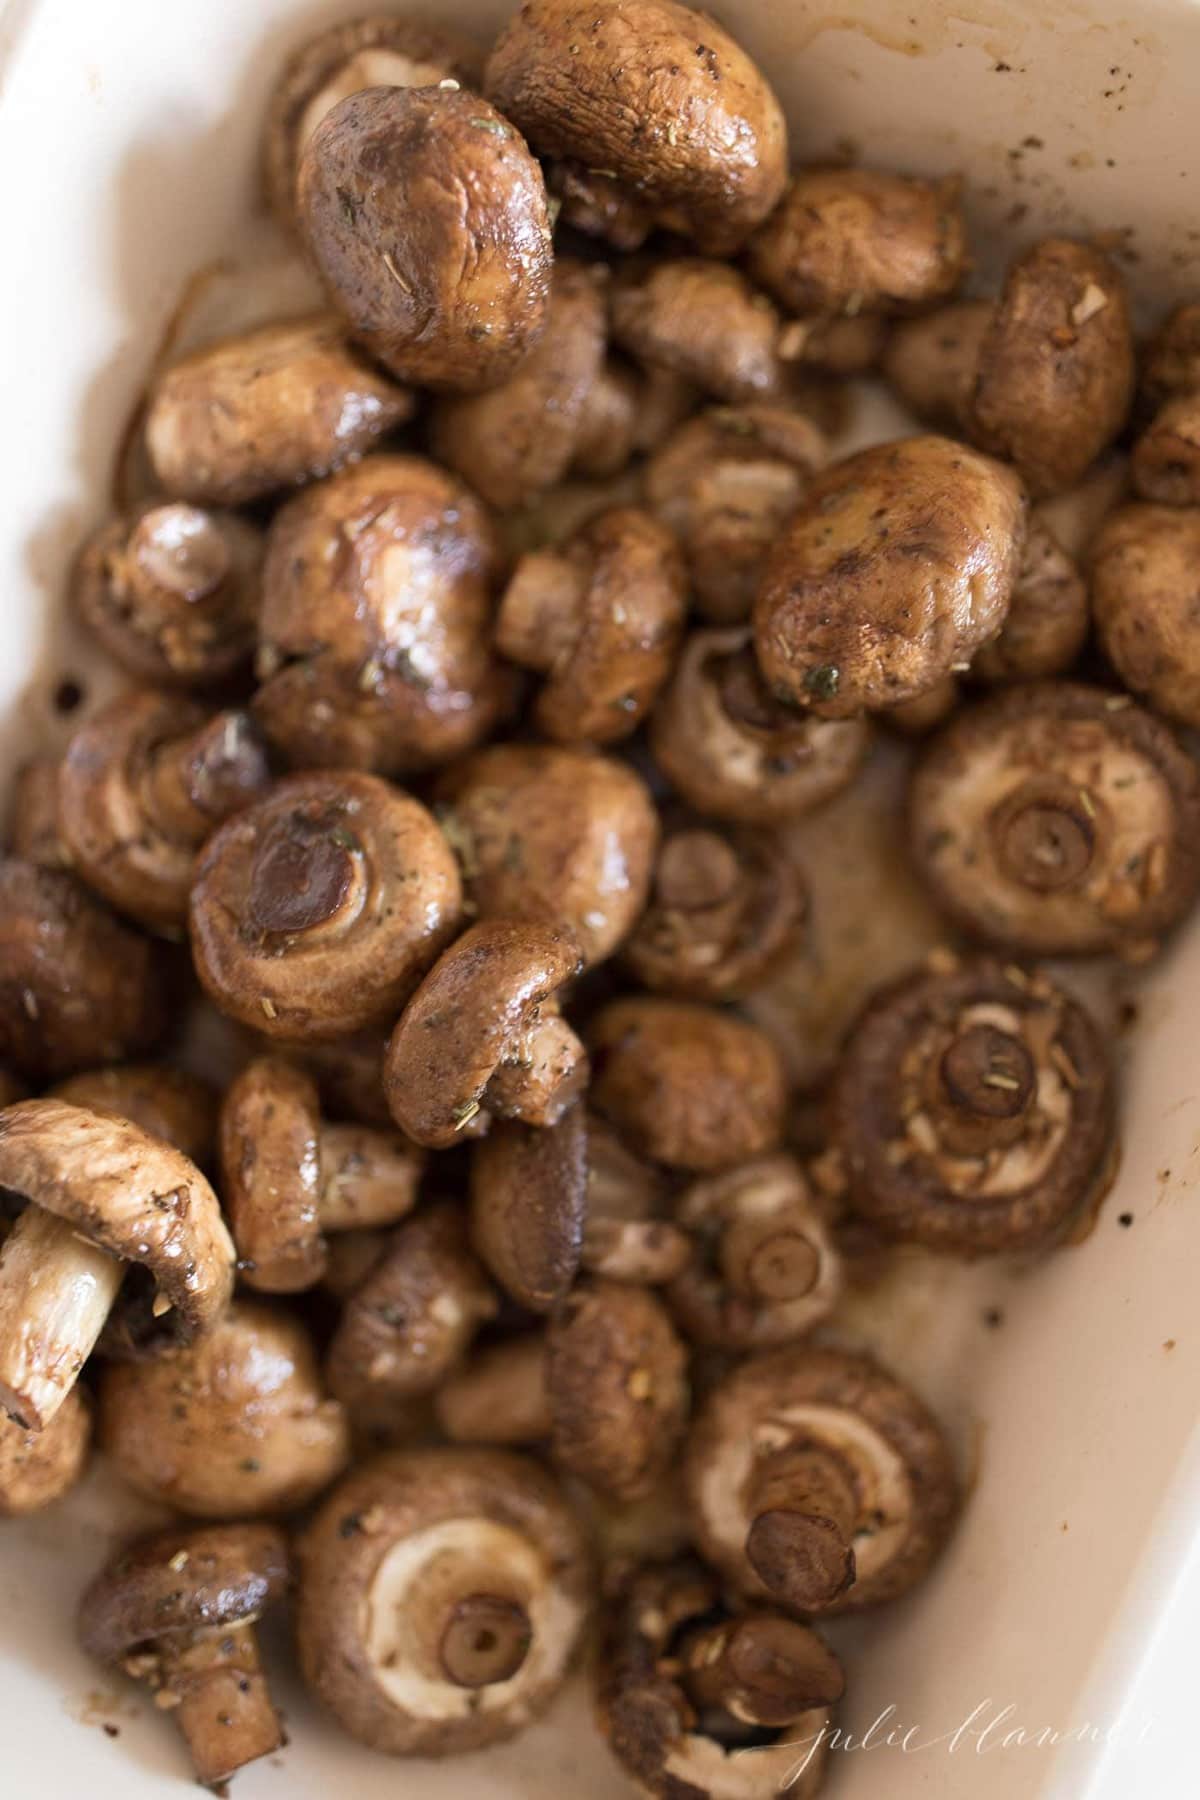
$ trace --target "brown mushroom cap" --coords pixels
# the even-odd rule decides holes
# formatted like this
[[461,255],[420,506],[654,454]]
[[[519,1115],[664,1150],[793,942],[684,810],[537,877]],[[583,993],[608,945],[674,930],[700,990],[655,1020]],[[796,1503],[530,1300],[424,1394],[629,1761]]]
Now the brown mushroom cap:
[[822,316],[787,321],[781,332],[777,344],[778,353],[785,362],[821,371],[832,376],[848,377],[868,373],[879,361],[890,338],[889,322],[881,315],[861,314],[829,318]]
[[588,1064],[581,1044],[558,1014],[556,992],[581,969],[578,946],[567,931],[534,922],[492,919],[473,925],[442,955],[405,1008],[388,1044],[383,1081],[393,1118],[414,1142],[438,1149],[452,1146],[468,1129],[473,1136],[485,1131],[493,1115],[543,1126],[556,1124],[586,1083]]
[[7,826],[7,850],[10,855],[43,868],[64,869],[69,866],[69,859],[59,833],[58,808],[59,758],[47,755],[32,758],[18,766],[12,777]]
[[48,1507],[76,1485],[86,1465],[92,1431],[92,1412],[88,1396],[77,1386],[68,1393],[51,1420],[40,1431],[30,1431],[10,1417],[0,1416],[0,1518],[18,1517]]
[[1132,504],[1117,508],[1105,521],[1090,548],[1092,599],[1100,643],[1124,684],[1159,711],[1187,726],[1200,725],[1200,652],[1195,633],[1195,611],[1200,595],[1200,508]]
[[682,634],[687,599],[682,561],[671,533],[648,512],[624,506],[595,515],[561,550],[533,552],[520,560],[502,600],[497,620],[497,646],[506,657],[546,675],[533,708],[540,731],[555,741],[605,744],[630,736],[648,712],[671,670]]
[[654,226],[653,215],[632,189],[625,187],[613,176],[567,158],[546,160],[545,173],[549,193],[560,203],[559,222],[588,236],[601,238],[614,250],[633,252],[642,247]]
[[70,579],[70,599],[81,620],[119,666],[136,678],[164,686],[205,687],[224,680],[250,661],[256,632],[263,539],[259,529],[229,513],[204,511],[179,501],[153,500],[100,528],[82,547]]
[[1145,346],[1140,374],[1140,398],[1145,415],[1150,417],[1174,396],[1200,390],[1200,302],[1185,302],[1174,307]]
[[117,1060],[147,1050],[163,1035],[168,1013],[167,952],[114,915],[70,876],[12,858],[0,858],[0,1057],[33,1079],[58,1078],[102,1060]]
[[970,427],[972,401],[983,343],[996,313],[996,301],[975,299],[954,302],[933,312],[895,323],[882,356],[882,371],[898,396],[917,416],[937,426],[965,433]]
[[1190,392],[1181,394],[1166,402],[1133,447],[1131,462],[1132,485],[1144,500],[1180,507],[1197,505],[1200,501],[1200,393]]
[[471,1356],[470,1361],[450,1374],[436,1392],[434,1406],[439,1427],[452,1442],[515,1446],[536,1444],[550,1436],[551,1421],[545,1389],[545,1348],[542,1332],[525,1333],[518,1337],[506,1338]]
[[1050,682],[1010,689],[965,709],[928,746],[914,772],[909,799],[911,845],[916,863],[942,909],[981,941],[1042,955],[1145,947],[1171,926],[1193,901],[1200,882],[1200,770],[1168,728],[1124,696],[1074,683]]
[[972,662],[971,675],[990,683],[1034,679],[1061,674],[1074,664],[1087,639],[1090,617],[1087,586],[1075,560],[1061,545],[1036,507],[1031,513],[1022,564],[1012,595],[1008,614],[998,635],[978,652]]
[[637,1152],[671,1167],[701,1171],[720,1169],[773,1148],[781,1136],[787,1084],[778,1051],[768,1037],[756,1027],[715,1008],[659,998],[636,997],[611,1002],[595,1016],[588,1036],[595,1066],[589,1102],[627,1136]]
[[877,446],[849,458],[817,477],[767,564],[755,608],[755,649],[765,679],[773,691],[826,717],[845,717],[915,698],[974,655],[1002,626],[1019,572],[1026,529],[1026,499],[1020,483],[1008,469],[948,439],[930,435]]
[[515,1123],[497,1125],[473,1147],[471,1170],[471,1237],[475,1249],[497,1282],[518,1303],[533,1312],[547,1312],[565,1296],[578,1272],[588,1199],[588,1139],[583,1107],[574,1105],[552,1128],[538,1129]]
[[608,957],[631,929],[645,902],[658,835],[658,817],[646,785],[631,768],[611,758],[569,747],[506,744],[488,747],[449,772],[440,782],[444,827],[460,856],[467,898],[482,918],[546,919],[564,926],[576,937],[588,965]]
[[106,1067],[80,1073],[56,1084],[49,1097],[79,1107],[124,1118],[152,1136],[162,1138],[202,1168],[210,1162],[216,1136],[217,1094],[208,1082],[192,1074],[157,1062]]
[[376,87],[346,98],[327,113],[302,152],[296,190],[299,221],[311,259],[351,332],[400,379],[438,388],[473,390],[505,380],[531,348],[545,327],[552,257],[546,194],[541,171],[515,126],[477,95],[451,88]]
[[678,257],[630,267],[619,273],[610,300],[614,342],[644,363],[668,369],[703,390],[733,405],[780,396],[788,385],[790,372],[777,350],[781,321],[774,305],[731,265],[706,259]]
[[200,981],[221,1011],[271,1037],[332,1039],[393,1017],[456,927],[462,900],[457,865],[434,819],[417,801],[370,775],[345,773],[295,776],[278,783],[267,798],[229,821],[213,835],[198,862],[189,906],[193,954]]
[[[693,1426],[686,1449],[684,1474],[695,1540],[706,1561],[739,1591],[808,1612],[856,1610],[894,1598],[917,1584],[941,1549],[958,1511],[958,1484],[948,1444],[935,1418],[913,1393],[866,1355],[797,1344],[743,1361],[710,1392]],[[825,1584],[826,1568],[839,1544],[848,1561],[849,1581],[832,1593]],[[837,1499],[839,1516],[823,1516],[819,1506]]]
[[241,1302],[232,1307],[206,1339],[182,1353],[145,1364],[108,1365],[100,1384],[99,1441],[123,1479],[139,1492],[187,1514],[202,1517],[287,1513],[307,1504],[341,1472],[350,1454],[348,1425],[340,1403],[323,1395],[313,1345],[301,1321],[259,1304]]

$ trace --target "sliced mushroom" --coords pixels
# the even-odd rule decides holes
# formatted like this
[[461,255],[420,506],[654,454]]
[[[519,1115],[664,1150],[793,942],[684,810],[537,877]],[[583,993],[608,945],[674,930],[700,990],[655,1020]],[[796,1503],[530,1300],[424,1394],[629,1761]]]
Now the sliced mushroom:
[[1134,504],[1118,507],[1104,522],[1090,549],[1092,600],[1100,644],[1124,684],[1156,710],[1190,728],[1200,724],[1200,647],[1196,643],[1195,610],[1200,600],[1200,508]]
[[911,1391],[867,1356],[798,1345],[744,1360],[710,1392],[691,1431],[685,1454],[685,1480],[696,1544],[704,1558],[736,1591],[804,1613],[856,1610],[896,1598],[919,1583],[944,1545],[959,1508],[958,1482],[948,1444],[935,1418]]
[[591,11],[574,0],[526,0],[496,41],[486,67],[485,86],[490,98],[525,132],[538,154],[571,159],[630,192],[655,223],[693,239],[707,255],[731,254],[777,202],[787,177],[787,133],[783,112],[761,72],[714,20],[672,0],[632,0],[623,6]]
[[972,404],[984,341],[990,331],[998,306],[994,300],[961,300],[917,317],[896,322],[882,356],[883,373],[900,399],[920,418],[942,428],[969,434]]
[[645,784],[630,767],[613,759],[577,748],[504,744],[480,751],[444,777],[439,787],[443,826],[460,857],[467,900],[482,918],[545,919],[571,931],[590,966],[611,955],[632,928],[646,900],[659,830],[656,810]]
[[7,846],[9,855],[42,868],[62,870],[69,867],[69,857],[59,832],[58,801],[60,758],[41,755],[18,766],[13,778],[8,819]]
[[530,1460],[498,1451],[439,1448],[387,1453],[356,1469],[325,1503],[301,1542],[296,1624],[300,1667],[309,1687],[353,1737],[392,1755],[445,1755],[484,1747],[511,1737],[545,1709],[565,1679],[589,1612],[591,1571],[584,1535],[551,1476]]
[[384,1069],[385,1090],[393,1118],[413,1141],[434,1148],[448,1148],[465,1135],[483,1135],[494,1117],[540,1126],[555,1126],[586,1084],[589,1064],[581,1043],[560,1013],[557,992],[581,967],[578,947],[567,931],[529,921],[489,920],[472,926],[442,955],[405,1008],[389,1042]]
[[462,902],[456,862],[434,819],[416,800],[372,776],[346,773],[295,776],[279,782],[267,798],[230,820],[212,836],[197,865],[189,906],[193,954],[200,981],[221,1011],[271,1037],[334,1039],[393,1017],[455,929]]
[[549,1438],[552,1426],[545,1379],[546,1360],[543,1334],[528,1333],[501,1341],[473,1355],[467,1363],[450,1374],[437,1391],[434,1408],[440,1428],[452,1442],[512,1447],[536,1444]]
[[1012,592],[1009,610],[999,634],[975,655],[970,674],[991,684],[1014,680],[1029,680],[1063,674],[1076,661],[1087,639],[1090,619],[1087,585],[1074,558],[1063,548],[1037,507],[1031,513],[1021,569]]
[[693,1247],[688,1233],[670,1217],[670,1186],[663,1172],[633,1153],[620,1133],[595,1114],[587,1119],[586,1215],[580,1262],[588,1273],[611,1281],[655,1286],[670,1282],[689,1263]]
[[909,802],[911,843],[916,862],[940,906],[973,936],[985,942],[1037,954],[1146,951],[1190,906],[1200,885],[1200,769],[1167,728],[1126,697],[1079,684],[1048,682],[1014,688],[964,709],[925,751],[913,777]]
[[1113,1079],[1101,1034],[1085,1010],[1044,976],[978,959],[911,975],[876,996],[849,1040],[834,1083],[833,1128],[849,1179],[849,1204],[891,1236],[962,1254],[1046,1248],[1083,1211],[1107,1175],[1114,1127]]
[[629,736],[646,716],[672,669],[683,631],[686,597],[683,564],[671,533],[646,511],[625,506],[596,515],[561,549],[536,551],[521,558],[501,602],[497,620],[496,645],[508,659],[545,675],[532,710],[538,727],[548,737],[560,743],[590,742],[604,745]]
[[339,1475],[350,1455],[349,1430],[342,1406],[323,1392],[311,1338],[299,1320],[259,1304],[238,1302],[204,1340],[179,1353],[144,1364],[109,1364],[102,1373],[99,1398],[99,1442],[122,1478],[140,1493],[188,1515],[217,1518],[287,1513],[306,1505]]
[[158,1708],[172,1712],[185,1740],[199,1783],[216,1787],[249,1762],[278,1750],[285,1740],[259,1658],[255,1626],[264,1611],[283,1597],[291,1575],[284,1535],[271,1525],[243,1523],[170,1531],[142,1539],[118,1555],[93,1581],[80,1602],[79,1633],[86,1652],[150,1685]]
[[674,678],[654,712],[650,726],[652,751],[662,772],[691,807],[712,817],[761,825],[776,824],[801,816],[845,788],[859,771],[870,745],[870,729],[862,719],[819,719],[778,703],[763,681],[752,652],[749,630],[695,630],[687,640]]
[[84,1390],[73,1388],[44,1429],[32,1430],[10,1417],[0,1416],[0,1518],[20,1517],[53,1504],[77,1484],[86,1466],[92,1430],[92,1414],[89,1400]]
[[193,1074],[157,1062],[111,1066],[82,1072],[57,1084],[48,1096],[69,1104],[126,1119],[150,1135],[163,1139],[203,1169],[211,1163],[216,1136],[217,1096],[210,1083]]
[[70,597],[79,618],[118,665],[135,678],[164,686],[190,688],[217,685],[249,663],[255,644],[263,547],[261,531],[230,513],[205,511],[178,501],[151,501],[102,527],[84,544],[70,578]]
[[715,1008],[659,998],[634,997],[611,1002],[594,1017],[588,1037],[595,1067],[589,1102],[628,1138],[636,1152],[670,1167],[704,1172],[729,1166],[776,1147],[782,1131],[787,1082],[779,1053],[762,1030]]
[[1024,489],[1010,470],[946,438],[920,436],[880,445],[854,455],[818,476],[768,560],[754,612],[755,651],[768,687],[792,704],[835,719],[917,698],[970,659],[1002,627],[1020,569],[1027,525]]
[[780,397],[789,385],[791,370],[777,352],[781,320],[772,302],[731,265],[706,259],[678,257],[626,268],[614,283],[611,308],[614,341],[643,363],[666,369],[713,396],[734,405]]
[[375,87],[341,101],[325,115],[302,151],[296,189],[298,218],[308,251],[331,299],[353,336],[400,379],[429,387],[472,391],[506,380],[536,342],[545,326],[552,258],[547,199],[541,171],[515,125],[477,95],[447,87]]
[[582,1106],[573,1106],[553,1127],[539,1129],[516,1123],[498,1124],[473,1147],[471,1170],[471,1237],[475,1249],[500,1287],[522,1306],[536,1313],[548,1312],[568,1293],[578,1270],[583,1243],[588,1197],[588,1136]]

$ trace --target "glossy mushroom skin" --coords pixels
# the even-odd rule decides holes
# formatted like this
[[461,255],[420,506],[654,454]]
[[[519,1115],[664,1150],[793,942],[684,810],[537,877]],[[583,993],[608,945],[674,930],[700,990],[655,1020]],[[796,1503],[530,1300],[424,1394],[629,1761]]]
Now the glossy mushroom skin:
[[972,677],[993,684],[1016,680],[1030,680],[1064,674],[1080,656],[1089,633],[1090,611],[1087,584],[1079,566],[1058,541],[1048,523],[1035,507],[1031,512],[1021,568],[1011,598],[1008,614],[998,635],[976,653],[971,666]]
[[129,1120],[143,1131],[167,1141],[202,1169],[210,1165],[216,1133],[217,1095],[210,1083],[188,1072],[156,1062],[110,1066],[84,1071],[57,1084],[48,1097]]
[[73,609],[104,650],[127,674],[162,687],[201,688],[220,683],[249,663],[255,645],[264,541],[258,528],[228,512],[208,511],[177,501],[152,500],[101,527],[83,546],[70,576],[69,591]]
[[793,704],[834,719],[914,699],[975,654],[1004,625],[1024,550],[1027,504],[1022,485],[1009,469],[950,440],[930,434],[881,445],[854,455],[818,476],[768,560],[754,610],[755,651],[767,686]]
[[658,815],[646,785],[630,767],[611,758],[575,747],[507,744],[485,748],[445,774],[438,787],[443,827],[460,858],[466,897],[481,919],[512,918],[548,920],[572,932],[589,966],[608,958],[630,931],[645,905],[659,833]]
[[203,1341],[171,1357],[144,1364],[109,1364],[102,1373],[99,1401],[99,1442],[123,1479],[143,1495],[192,1516],[218,1518],[283,1514],[302,1508],[335,1479],[350,1457],[349,1429],[342,1407],[322,1391],[313,1345],[301,1321],[257,1303],[238,1302]]
[[47,1426],[40,1430],[28,1430],[8,1416],[0,1415],[0,1519],[21,1517],[51,1505],[77,1484],[86,1466],[92,1433],[92,1411],[89,1398],[79,1387],[72,1389]]
[[995,300],[958,300],[931,312],[895,322],[882,355],[882,372],[899,398],[920,418],[940,428],[970,436],[972,403],[983,344],[996,314]]
[[657,766],[691,808],[717,819],[773,826],[804,815],[846,787],[861,768],[870,746],[870,728],[863,719],[829,719],[781,705],[765,685],[752,652],[750,630],[737,627],[724,630],[694,630],[687,639],[674,677],[654,711],[650,724],[650,742]]
[[1187,727],[1200,725],[1200,648],[1196,647],[1194,610],[1200,598],[1200,508],[1137,504],[1117,508],[1104,522],[1090,548],[1091,595],[1100,644],[1125,685],[1157,711]]
[[532,708],[540,732],[555,742],[608,744],[630,736],[648,713],[673,666],[683,632],[687,598],[682,558],[669,530],[640,508],[620,507],[597,514],[560,549],[531,552],[519,561],[498,610],[496,644],[504,656],[545,676]]
[[461,908],[461,888],[455,860],[432,815],[415,800],[371,775],[348,773],[293,776],[277,783],[267,798],[230,820],[211,837],[197,865],[190,900],[190,926],[194,963],[202,985],[221,1011],[268,1036],[290,1040],[338,1038],[393,1017],[456,928]]
[[928,746],[914,772],[908,800],[912,856],[940,907],[972,936],[988,944],[1041,955],[1120,951],[1137,956],[1153,945],[1190,906],[1200,885],[1200,768],[1165,725],[1124,696],[1074,683],[1050,682],[1011,688],[963,710]]
[[597,12],[576,0],[526,0],[495,42],[485,72],[485,90],[497,106],[517,123],[539,154],[574,160],[614,180],[621,192],[630,192],[656,224],[692,239],[707,256],[729,256],[776,204],[786,181],[787,135],[783,112],[761,72],[714,20],[672,0],[636,0]]
[[342,100],[323,119],[302,151],[296,189],[298,219],[310,258],[352,335],[397,377],[427,387],[472,391],[500,383],[513,372],[545,328],[553,256],[543,175],[515,125],[477,95],[452,87],[375,87]]
[[473,1246],[496,1281],[520,1305],[533,1312],[546,1313],[567,1295],[579,1268],[588,1206],[588,1138],[583,1108],[577,1104],[553,1127],[538,1129],[512,1122],[499,1124],[473,1146],[471,1169],[471,1235]]
[[735,405],[779,397],[788,386],[790,371],[777,350],[781,321],[774,305],[734,267],[714,260],[679,257],[629,267],[617,276],[610,301],[614,341],[642,363],[667,369],[720,400]]
[[787,1084],[779,1054],[769,1038],[756,1027],[715,1008],[660,998],[634,997],[611,1002],[595,1016],[588,1035],[594,1070],[589,1103],[625,1135],[637,1152],[669,1167],[701,1172],[722,1168],[774,1148],[782,1133]]

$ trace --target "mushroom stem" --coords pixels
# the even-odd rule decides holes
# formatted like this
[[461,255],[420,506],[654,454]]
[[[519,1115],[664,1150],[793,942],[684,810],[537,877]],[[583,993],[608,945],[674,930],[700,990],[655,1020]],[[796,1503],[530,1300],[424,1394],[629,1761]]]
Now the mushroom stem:
[[225,1781],[248,1762],[278,1750],[285,1739],[261,1666],[254,1626],[248,1623],[200,1636],[180,1647],[164,1646],[160,1659],[161,1685],[154,1696],[159,1707],[174,1710],[200,1783],[210,1785]]
[[532,1624],[524,1607],[515,1601],[496,1594],[476,1593],[464,1597],[455,1606],[439,1643],[439,1658],[444,1674],[457,1686],[476,1689],[508,1681],[516,1675],[524,1663],[532,1641]]
[[819,1250],[800,1222],[785,1215],[750,1216],[734,1218],[722,1235],[719,1254],[722,1271],[731,1288],[750,1301],[768,1304],[783,1304],[803,1298],[816,1286],[822,1268]]
[[836,1656],[814,1632],[794,1621],[764,1613],[689,1632],[678,1650],[683,1682],[694,1705],[700,1710],[721,1709],[743,1723],[766,1728],[781,1728],[793,1722],[806,1710],[835,1703],[844,1692],[844,1673]]
[[570,650],[578,635],[586,584],[582,572],[569,560],[550,551],[535,551],[522,557],[503,596],[497,613],[496,644],[501,654],[520,665],[543,673],[551,669],[559,657]]
[[228,710],[212,717],[197,730],[161,744],[146,766],[141,789],[148,816],[165,832],[177,840],[200,844],[216,823],[253,797],[266,777],[265,757],[246,714]]
[[47,1426],[70,1391],[101,1332],[121,1285],[125,1265],[78,1234],[67,1222],[31,1203],[21,1213],[0,1250],[0,1407],[27,1430],[42,1430]]
[[802,1611],[830,1604],[853,1584],[856,1572],[852,1541],[859,1516],[859,1501],[852,1473],[841,1458],[815,1443],[792,1446],[764,1460],[752,1482],[748,1509],[753,1521],[746,1539],[746,1556],[764,1585],[783,1603]]
[[351,1124],[335,1125],[323,1125],[319,1142],[320,1176],[319,1218],[322,1231],[337,1232],[393,1223],[408,1214],[415,1203],[424,1160],[414,1148],[394,1133]]

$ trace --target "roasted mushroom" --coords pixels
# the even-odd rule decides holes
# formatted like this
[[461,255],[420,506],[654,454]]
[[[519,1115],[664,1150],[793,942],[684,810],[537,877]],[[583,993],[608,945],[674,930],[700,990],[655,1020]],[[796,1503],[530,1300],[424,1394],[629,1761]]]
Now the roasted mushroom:
[[324,1275],[326,1256],[325,1234],[395,1223],[413,1208],[426,1157],[397,1133],[354,1124],[333,1124],[321,1117],[317,1085],[311,1077],[279,1056],[252,1060],[228,1088],[220,1112],[221,1189],[239,1259],[239,1273],[248,1286],[266,1292],[294,1292],[315,1285]]
[[1166,402],[1133,446],[1130,465],[1133,488],[1143,500],[1179,507],[1196,506],[1200,501],[1200,390],[1180,394]]
[[813,1630],[776,1612],[730,1605],[717,1578],[691,1559],[643,1567],[629,1581],[608,1626],[598,1671],[599,1722],[612,1751],[640,1794],[673,1800],[751,1800],[751,1796],[787,1793],[794,1800],[812,1800],[824,1777],[831,1723],[828,1709],[844,1692],[844,1674],[836,1656]]
[[1012,688],[963,710],[926,749],[913,775],[909,803],[911,842],[916,863],[939,904],[963,929],[985,942],[1035,954],[1121,952],[1143,955],[1191,904],[1200,885],[1200,769],[1167,728],[1125,696],[1074,683],[1048,682]]
[[216,1136],[217,1096],[210,1084],[194,1074],[157,1063],[113,1065],[81,1072],[55,1085],[49,1097],[77,1106],[126,1119],[148,1134],[163,1139],[203,1169],[211,1163]]
[[542,1333],[528,1333],[502,1340],[473,1355],[469,1361],[451,1373],[437,1389],[434,1405],[439,1427],[451,1442],[513,1447],[535,1444],[550,1437],[552,1423],[545,1383],[545,1343]]
[[255,526],[229,513],[205,511],[178,501],[151,501],[100,528],[83,546],[70,578],[70,598],[81,620],[115,662],[134,678],[169,687],[207,687],[225,680],[250,662],[256,636],[263,540]]
[[1088,635],[1090,617],[1087,585],[1077,564],[1059,542],[1038,508],[1032,509],[1021,568],[1012,592],[1009,610],[999,634],[977,652],[971,664],[971,676],[991,684],[1015,680],[1029,680],[1063,674],[1078,658]]
[[879,717],[886,726],[908,738],[919,738],[927,735],[945,723],[955,711],[961,698],[960,678],[953,674],[948,674],[917,696],[887,708]]
[[[487,64],[484,84],[491,100],[524,131],[538,154],[571,160],[617,184],[618,194],[629,192],[654,223],[693,239],[708,256],[730,255],[776,203],[787,179],[787,132],[782,110],[761,72],[712,18],[670,0],[629,0],[621,6],[589,7],[576,0],[526,0],[497,39]],[[575,209],[573,223],[585,224],[585,215]]]
[[10,797],[6,848],[11,856],[42,868],[63,870],[69,867],[69,857],[59,832],[58,801],[60,758],[48,755],[33,758],[19,766],[14,773]]
[[150,1685],[158,1708],[171,1711],[184,1737],[198,1782],[215,1788],[249,1762],[278,1750],[285,1740],[259,1659],[255,1626],[264,1611],[283,1597],[290,1575],[286,1541],[280,1531],[267,1524],[242,1523],[164,1532],[138,1541],[115,1558],[94,1580],[82,1598],[79,1616],[80,1639],[87,1653]]
[[473,391],[506,380],[536,342],[546,322],[552,254],[546,191],[540,169],[515,125],[480,97],[449,85],[434,87],[375,87],[342,100],[325,115],[302,151],[296,189],[298,219],[306,246],[331,300],[353,335],[398,378],[428,387]]
[[693,1427],[686,1448],[685,1480],[696,1544],[706,1561],[739,1592],[805,1613],[857,1610],[899,1596],[920,1581],[946,1540],[958,1510],[958,1484],[949,1447],[936,1420],[914,1394],[867,1356],[798,1344],[743,1361],[710,1392]]
[[970,435],[972,407],[983,344],[995,319],[997,302],[979,299],[956,301],[931,313],[896,321],[882,355],[882,371],[897,395],[918,417],[938,427]]
[[641,723],[671,672],[683,630],[687,596],[682,561],[671,533],[647,512],[625,506],[595,515],[562,549],[534,551],[519,560],[497,614],[496,644],[504,656],[545,676],[532,710],[539,730],[556,742],[606,744],[629,736]]
[[552,1127],[539,1129],[517,1123],[498,1124],[473,1147],[471,1170],[471,1235],[474,1248],[504,1291],[529,1311],[547,1313],[567,1294],[579,1269],[588,1202],[588,1134],[582,1106],[575,1105]]
[[652,752],[663,774],[693,809],[713,817],[761,825],[778,824],[810,811],[847,786],[861,768],[870,744],[869,726],[861,719],[820,719],[781,704],[769,691],[754,660],[749,629],[695,630],[687,640],[673,680],[653,714],[650,727]]
[[658,817],[646,785],[630,767],[613,759],[576,748],[504,744],[480,751],[445,776],[439,786],[443,827],[460,857],[467,901],[483,919],[514,918],[547,920],[565,927],[576,938],[588,965],[609,957],[632,928],[645,903],[658,836]]
[[1200,508],[1131,503],[1108,515],[1090,550],[1092,601],[1100,643],[1124,684],[1156,710],[1186,726],[1200,726],[1200,648],[1196,641],[1196,609],[1200,601]]
[[644,471],[646,503],[679,538],[686,557],[691,586],[699,612],[716,624],[738,623],[750,616],[766,556],[797,508],[813,474],[825,460],[825,445],[819,429],[802,413],[765,405],[711,409],[685,424],[657,450]]
[[306,1505],[336,1478],[349,1458],[349,1430],[341,1405],[323,1393],[311,1338],[299,1320],[259,1304],[241,1302],[232,1307],[207,1338],[182,1352],[147,1363],[109,1364],[102,1373],[99,1398],[99,1442],[122,1478],[143,1495],[191,1516],[219,1518],[285,1513]]
[[580,1261],[587,1273],[616,1282],[655,1285],[671,1281],[689,1263],[693,1248],[689,1234],[671,1217],[670,1183],[662,1171],[635,1154],[616,1130],[595,1114],[587,1118],[586,1212]]
[[633,189],[622,185],[613,175],[566,158],[548,162],[545,172],[552,206],[557,202],[560,223],[591,237],[600,237],[614,250],[633,252],[643,247],[654,226],[652,214]]
[[946,438],[922,436],[880,445],[854,455],[818,476],[768,559],[754,610],[755,650],[766,684],[780,698],[825,717],[842,718],[916,698],[969,660],[1002,627],[1021,566],[1026,528],[1026,499],[1012,471]]
[[11,1418],[0,1415],[0,1518],[18,1517],[48,1507],[76,1485],[86,1465],[91,1435],[91,1406],[85,1392],[74,1387],[44,1429],[33,1430]]
[[444,1755],[481,1748],[512,1736],[544,1710],[564,1681],[590,1608],[590,1566],[584,1535],[551,1476],[532,1461],[498,1451],[439,1448],[387,1453],[356,1469],[327,1500],[301,1541],[296,1626],[301,1669],[307,1684],[350,1734],[372,1748],[396,1755]]
[[1173,308],[1145,347],[1140,378],[1140,397],[1144,413],[1149,417],[1174,397],[1200,391],[1200,302],[1181,303]]
[[777,343],[778,354],[784,362],[836,376],[849,377],[867,373],[879,362],[890,336],[888,321],[880,315],[859,313],[852,316],[824,316],[790,320],[782,328]]
[[558,991],[582,967],[577,944],[567,931],[535,922],[495,919],[473,925],[440,957],[404,1010],[390,1039],[384,1066],[385,1091],[393,1117],[412,1140],[432,1148],[447,1148],[465,1135],[483,1135],[494,1116],[540,1126],[555,1126],[586,1085],[589,1064],[581,1043],[559,1012]]
[[189,904],[193,957],[202,984],[221,1011],[271,1037],[334,1039],[393,1017],[456,927],[462,902],[457,864],[434,819],[419,802],[371,775],[344,773],[295,776],[279,782],[267,798],[225,823],[209,841],[197,865]]
[[611,306],[614,341],[644,364],[667,369],[703,391],[733,405],[781,397],[790,384],[791,369],[778,353],[781,320],[773,303],[730,264],[704,259],[679,257],[626,268],[614,283]]
[[589,1103],[627,1136],[635,1151],[670,1167],[701,1172],[723,1168],[776,1147],[782,1131],[787,1086],[780,1056],[770,1039],[756,1027],[715,1008],[659,998],[634,997],[610,1002],[592,1020],[588,1042],[595,1063]]

